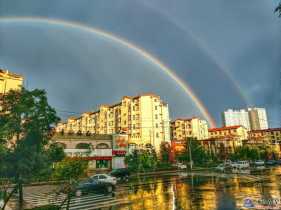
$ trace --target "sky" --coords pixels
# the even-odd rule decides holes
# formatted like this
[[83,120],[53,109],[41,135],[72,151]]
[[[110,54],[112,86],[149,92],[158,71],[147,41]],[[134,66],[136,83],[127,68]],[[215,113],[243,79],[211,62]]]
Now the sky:
[[[55,107],[62,118],[90,110],[96,110],[99,104],[109,104],[117,102],[125,95],[136,95],[147,92],[154,92],[169,104],[171,119],[178,117],[204,116],[190,95],[186,94],[180,85],[161,69],[161,67],[134,50],[123,45],[119,42],[85,30],[77,25],[82,24],[88,27],[102,30],[131,43],[158,59],[185,83],[189,86],[217,123],[217,127],[221,125],[221,112],[229,108],[239,109],[249,106],[266,107],[271,127],[281,127],[281,20],[273,11],[279,1],[273,0],[238,0],[234,1],[216,0],[208,1],[196,0],[78,0],[27,0],[23,1],[9,0],[0,0],[0,67],[25,75],[25,85],[29,88],[43,88],[47,90],[49,101]],[[57,19],[76,24],[75,28],[62,24],[50,24],[47,19]],[[44,21],[31,21],[31,16],[35,20],[44,19]],[[9,20],[13,16],[13,21]]]

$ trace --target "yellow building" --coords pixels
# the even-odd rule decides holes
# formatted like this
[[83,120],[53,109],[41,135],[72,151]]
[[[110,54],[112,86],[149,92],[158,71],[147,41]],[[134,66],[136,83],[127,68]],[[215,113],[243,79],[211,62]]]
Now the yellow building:
[[249,140],[252,141],[257,142],[259,141],[264,142],[277,143],[281,143],[281,128],[268,128],[270,129],[259,130],[255,130],[249,131]]
[[248,136],[248,134],[247,129],[243,126],[239,126],[239,125],[237,126],[230,126],[218,128],[215,128],[209,129],[209,137],[212,138],[231,138],[233,139],[242,141],[243,140],[247,140]]
[[24,79],[23,76],[22,76],[18,74],[12,73],[7,70],[0,69],[0,94],[3,95],[7,94],[10,90],[18,90],[22,88]]
[[59,123],[56,129],[58,133],[63,130],[67,133],[75,133],[80,132],[84,134],[90,133],[97,134],[107,134],[124,133],[129,135],[129,143],[133,143],[139,146],[146,146],[153,145],[158,150],[162,141],[170,141],[170,126],[168,105],[161,100],[159,96],[150,93],[134,97],[124,96],[121,101],[113,105],[101,105],[98,111],[83,113],[80,117],[74,118],[69,118],[66,123]]
[[171,129],[172,139],[175,140],[186,140],[186,138],[191,137],[199,139],[197,140],[207,139],[208,137],[208,124],[206,120],[204,120],[194,117],[196,118],[184,119],[176,119],[175,121],[171,122]]

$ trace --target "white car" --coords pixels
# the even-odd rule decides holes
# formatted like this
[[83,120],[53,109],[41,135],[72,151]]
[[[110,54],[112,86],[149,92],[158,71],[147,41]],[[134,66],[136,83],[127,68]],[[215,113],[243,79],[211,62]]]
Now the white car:
[[217,165],[215,169],[220,171],[224,171],[225,169],[225,164],[219,164],[218,167]]
[[185,164],[181,163],[176,163],[175,166],[179,169],[187,169],[187,166]]
[[117,179],[116,178],[106,174],[97,174],[91,177],[91,178],[95,180],[100,182],[109,183],[113,185],[116,185],[117,181]]
[[264,166],[265,165],[265,161],[261,160],[257,160],[253,163],[257,166]]
[[233,162],[231,165],[232,168],[239,169],[245,169],[250,167],[250,165],[248,161],[236,161],[238,162]]

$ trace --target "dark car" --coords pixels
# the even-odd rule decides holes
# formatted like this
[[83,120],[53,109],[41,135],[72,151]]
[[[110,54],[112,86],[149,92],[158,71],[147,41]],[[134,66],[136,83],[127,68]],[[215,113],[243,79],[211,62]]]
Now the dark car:
[[266,165],[274,165],[278,163],[274,160],[267,160],[266,163]]
[[115,169],[110,172],[110,175],[117,178],[118,179],[126,179],[126,180],[128,179],[130,175],[130,171],[126,168],[121,168],[119,169]]
[[280,159],[276,161],[278,165],[281,165],[281,159]]
[[102,182],[90,178],[90,179],[84,181],[79,183],[76,187],[74,192],[76,196],[81,196],[82,194],[86,194],[91,192],[108,193],[112,193],[115,188],[115,186],[110,183]]

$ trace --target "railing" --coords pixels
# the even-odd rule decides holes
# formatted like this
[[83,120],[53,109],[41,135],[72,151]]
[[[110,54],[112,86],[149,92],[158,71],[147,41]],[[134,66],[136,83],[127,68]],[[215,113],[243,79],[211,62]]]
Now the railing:
[[112,155],[112,149],[96,149],[92,150],[86,149],[64,149],[64,151],[67,155],[68,156],[72,156],[70,157],[77,156],[87,156],[91,157],[100,156],[106,157],[105,156],[111,157]]

